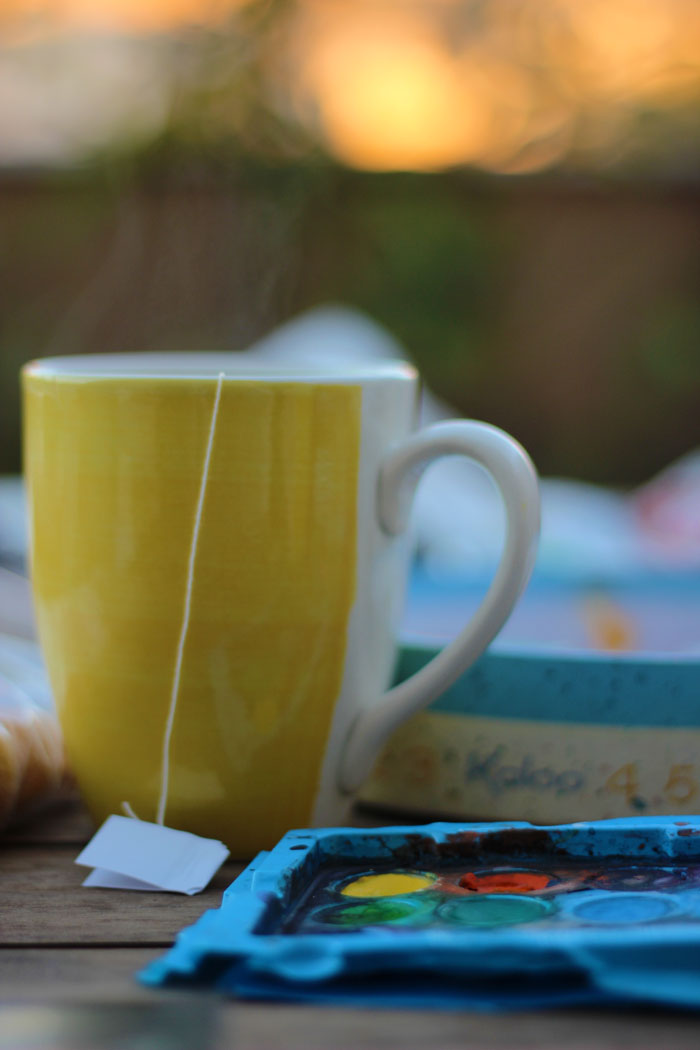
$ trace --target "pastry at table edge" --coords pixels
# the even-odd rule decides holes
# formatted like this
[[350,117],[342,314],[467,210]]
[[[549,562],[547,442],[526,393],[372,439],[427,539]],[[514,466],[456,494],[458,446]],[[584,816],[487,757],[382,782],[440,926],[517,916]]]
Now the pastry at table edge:
[[33,707],[29,712],[0,711],[0,829],[37,809],[41,804],[59,795],[68,780],[62,739],[58,722],[52,713]]

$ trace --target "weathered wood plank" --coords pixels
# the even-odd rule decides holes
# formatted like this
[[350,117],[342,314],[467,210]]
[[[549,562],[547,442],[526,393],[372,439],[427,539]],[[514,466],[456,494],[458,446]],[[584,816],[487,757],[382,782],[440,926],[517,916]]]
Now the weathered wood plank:
[[134,977],[146,964],[161,954],[161,949],[145,948],[0,948],[0,986],[4,1003],[25,1003],[142,1001],[161,995],[139,984]]
[[113,1050],[117,1047],[160,1047],[164,1050],[220,1050],[234,1046],[230,1034],[226,1034],[221,1023],[222,1015],[219,1005],[201,997],[194,999],[180,997],[176,1000],[162,996],[158,999],[121,1002],[106,1001],[26,1004],[0,1007],[0,1050],[16,1050],[20,1047],[45,1050]]
[[[185,1001],[192,1006],[182,1014],[182,1027],[201,1019],[200,1047],[205,1050],[204,1031],[213,1015],[217,1028],[211,1050],[325,1050],[424,1050],[426,1044],[439,1050],[633,1050],[696,1050],[700,1043],[700,1020],[686,1015],[568,1011],[506,1015],[417,1011],[395,1012],[227,1002],[183,991],[149,991],[138,984],[134,974],[170,944],[178,930],[194,921],[205,909],[218,906],[223,890],[240,870],[241,864],[228,864],[203,894],[190,898],[174,895],[83,889],[80,884],[86,872],[73,864],[77,849],[92,831],[82,808],[73,806],[26,826],[11,843],[6,837],[0,846],[0,995],[4,1003],[34,1004],[30,1016],[47,1031],[45,1047],[64,1050],[55,1033],[95,1032],[94,1050],[108,1044],[101,1034],[110,1023],[168,1027],[169,1023]],[[8,1029],[10,1015],[0,1008],[0,1036]]]
[[70,844],[79,847],[86,843],[94,832],[95,826],[87,812],[74,793],[67,795],[66,799],[5,830],[0,839],[0,848],[16,845],[33,845],[57,843]]
[[26,846],[0,850],[0,946],[78,945],[101,944],[168,945],[180,929],[191,924],[208,908],[218,907],[222,892],[241,870],[241,864],[227,864],[202,894],[190,897],[175,894],[89,889],[80,886],[88,870],[74,865],[76,850],[71,846]]
[[459,1011],[386,1011],[282,1006],[250,1004],[236,1011],[235,1050],[406,1050],[524,1050],[660,1050],[696,1050],[700,1042],[700,1023],[683,1015],[638,1015],[575,1011],[537,1012],[513,1014],[481,1014]]
[[157,945],[170,944],[179,930],[195,921],[205,909],[218,906],[223,891],[244,866],[232,861],[221,870],[204,893],[191,898],[170,894],[85,889],[80,885],[88,870],[74,865],[75,857],[94,830],[88,814],[79,803],[73,802],[46,813],[6,834],[0,841],[0,877],[2,888],[0,899],[0,945],[41,945],[128,944]]
[[[78,846],[86,843],[95,831],[95,825],[75,792],[62,801],[33,817],[6,829],[0,837],[0,846],[32,844],[57,843],[72,844]],[[358,808],[353,815],[352,824],[359,827],[377,827],[404,823],[406,818],[397,817],[396,813]]]
[[[460,1050],[659,1050],[696,1050],[700,1042],[700,1019],[674,1013],[629,1013],[562,1011],[498,1015],[451,1011],[389,1011],[232,1002],[179,990],[152,991],[137,984],[134,974],[159,953],[151,949],[117,948],[56,949],[0,949],[0,986],[4,1003],[37,1004],[44,1012],[61,1005],[62,1013],[46,1013],[47,1031],[71,1031],[72,1018],[89,1019],[91,1010],[142,1008],[141,1023],[146,1027],[158,1018],[159,1008],[172,1011],[188,1002],[195,1018],[199,1010],[206,1021],[213,1012],[217,1034],[213,1046],[220,1050],[338,1050]],[[196,1047],[206,1050],[203,1038]],[[5,1015],[0,1008],[0,1026]],[[46,1042],[51,1047],[65,1044]],[[103,1044],[95,1041],[92,1050]]]

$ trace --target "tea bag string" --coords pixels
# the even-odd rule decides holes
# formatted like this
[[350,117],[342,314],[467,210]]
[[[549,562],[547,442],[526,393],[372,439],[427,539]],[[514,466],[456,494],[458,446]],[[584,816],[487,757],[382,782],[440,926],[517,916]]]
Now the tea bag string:
[[205,498],[224,376],[222,371],[218,376],[202,472],[189,553],[184,609],[177,650],[168,712],[163,740],[161,768],[161,784],[156,819],[156,824],[164,825],[169,785],[171,740],[179,691],[185,644],[189,627],[196,556]]

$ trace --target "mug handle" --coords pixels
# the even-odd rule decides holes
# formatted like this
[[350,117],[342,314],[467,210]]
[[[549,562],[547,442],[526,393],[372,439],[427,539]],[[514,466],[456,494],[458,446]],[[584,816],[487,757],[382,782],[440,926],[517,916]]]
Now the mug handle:
[[539,491],[536,471],[526,451],[505,432],[491,425],[470,421],[449,421],[432,425],[410,436],[387,454],[380,468],[378,488],[377,510],[381,528],[390,535],[397,535],[405,528],[414,492],[425,469],[435,460],[447,455],[463,455],[483,466],[493,478],[502,497],[506,516],[505,543],[498,569],[477,611],[459,635],[418,672],[387,691],[376,704],[360,712],[349,731],[339,766],[339,785],[342,792],[351,793],[358,789],[369,773],[380,749],[392,732],[406,719],[426,706],[449,687],[478,657],[502,627],[529,580],[535,559],[539,529]]

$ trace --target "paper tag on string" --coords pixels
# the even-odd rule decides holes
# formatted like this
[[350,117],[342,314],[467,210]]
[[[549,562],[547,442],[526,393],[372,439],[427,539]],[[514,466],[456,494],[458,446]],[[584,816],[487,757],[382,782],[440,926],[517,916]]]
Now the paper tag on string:
[[127,802],[122,804],[130,817],[111,815],[77,858],[75,863],[94,868],[82,884],[88,887],[177,892],[192,895],[202,891],[229,855],[229,851],[221,842],[167,827],[164,822],[168,798],[170,771],[170,746],[177,705],[186,638],[189,628],[197,549],[224,377],[221,371],[217,379],[190,544],[182,621],[176,654],[170,699],[164,730],[161,760],[161,783],[155,824],[137,819]]
[[107,888],[172,892],[192,895],[202,891],[229,855],[229,850],[219,841],[200,837],[193,834],[137,819],[112,815],[105,822],[74,862],[95,869],[83,882],[83,886]]

